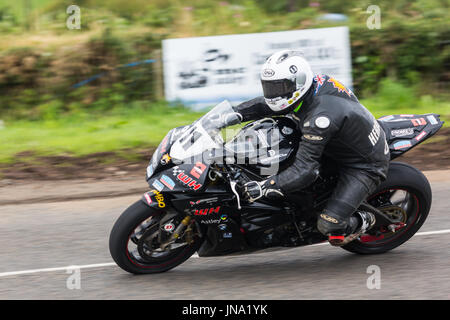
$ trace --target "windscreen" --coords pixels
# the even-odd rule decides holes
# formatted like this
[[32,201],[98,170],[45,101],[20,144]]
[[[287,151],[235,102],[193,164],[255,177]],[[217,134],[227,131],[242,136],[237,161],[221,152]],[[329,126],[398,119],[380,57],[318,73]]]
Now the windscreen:
[[192,125],[180,138],[175,141],[171,149],[170,156],[176,159],[183,159],[197,155],[207,150],[215,148],[219,148],[223,145],[223,140],[220,133],[221,129],[241,122],[241,117],[239,113],[236,113],[229,102],[225,100],[217,105],[211,110],[195,122]]
[[226,100],[217,105],[211,110],[202,117],[199,120],[205,131],[212,135],[217,135],[220,129],[233,125],[241,123],[242,117],[240,114],[235,112],[230,103]]

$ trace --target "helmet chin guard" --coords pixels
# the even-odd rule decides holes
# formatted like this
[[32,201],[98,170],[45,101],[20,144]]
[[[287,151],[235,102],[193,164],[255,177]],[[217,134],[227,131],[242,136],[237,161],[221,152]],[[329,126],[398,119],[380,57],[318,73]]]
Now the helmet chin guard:
[[314,75],[308,62],[303,58],[303,54],[299,51],[284,50],[271,55],[263,66],[261,72],[261,81],[265,100],[268,106],[275,112],[281,112],[292,106],[304,96],[312,84]]

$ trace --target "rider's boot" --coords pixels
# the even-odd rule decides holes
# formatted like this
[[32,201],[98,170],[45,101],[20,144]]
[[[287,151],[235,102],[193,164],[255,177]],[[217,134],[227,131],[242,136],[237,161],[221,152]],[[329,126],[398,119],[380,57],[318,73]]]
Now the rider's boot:
[[358,211],[346,221],[339,217],[326,214],[321,214],[317,224],[318,230],[323,234],[327,236],[330,244],[334,246],[342,246],[354,240],[367,231],[372,228],[375,223],[375,217],[372,213],[363,211]]

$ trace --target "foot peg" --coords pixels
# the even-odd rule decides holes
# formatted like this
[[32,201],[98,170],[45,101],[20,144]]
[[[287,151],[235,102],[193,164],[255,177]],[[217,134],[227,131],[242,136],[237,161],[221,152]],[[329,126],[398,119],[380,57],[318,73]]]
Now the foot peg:
[[329,243],[334,246],[341,246],[345,239],[345,236],[341,235],[343,236],[329,236],[328,239]]
[[376,221],[375,217],[372,213],[368,212],[358,212],[356,212],[360,215],[361,223],[359,229],[357,228],[354,232],[347,236],[342,235],[336,236],[329,235],[328,240],[331,245],[336,246],[343,246],[356,239],[366,232],[372,228]]

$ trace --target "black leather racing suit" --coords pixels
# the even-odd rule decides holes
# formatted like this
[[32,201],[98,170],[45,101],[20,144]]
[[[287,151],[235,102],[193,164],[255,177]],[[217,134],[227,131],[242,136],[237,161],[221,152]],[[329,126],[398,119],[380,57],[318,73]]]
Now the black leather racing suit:
[[[325,75],[317,75],[314,79],[313,84],[303,100],[298,111],[289,111],[291,118],[295,120],[302,134],[295,160],[291,166],[273,177],[276,187],[287,193],[304,188],[314,182],[317,176],[323,154],[334,160],[340,169],[340,178],[331,198],[327,204],[324,213],[338,220],[335,230],[331,225],[320,232],[344,230],[350,217],[360,204],[386,177],[388,169],[390,156],[384,133],[371,113],[363,106],[359,102],[354,94],[333,78]],[[265,102],[263,97],[258,97],[234,107],[236,111],[242,114],[244,121],[254,120],[279,114],[273,112]]]

